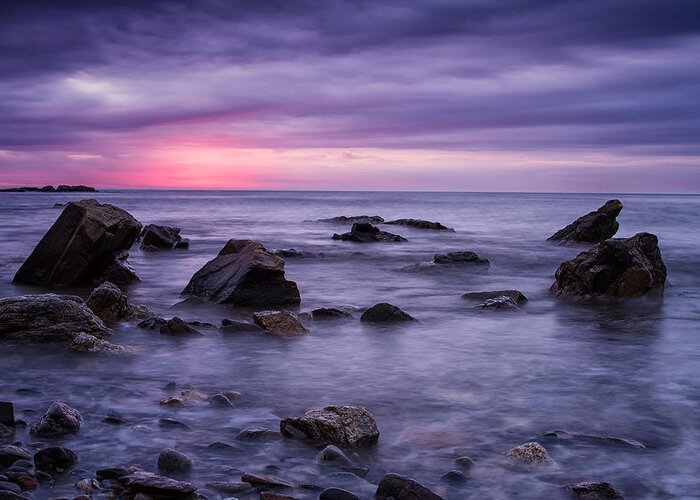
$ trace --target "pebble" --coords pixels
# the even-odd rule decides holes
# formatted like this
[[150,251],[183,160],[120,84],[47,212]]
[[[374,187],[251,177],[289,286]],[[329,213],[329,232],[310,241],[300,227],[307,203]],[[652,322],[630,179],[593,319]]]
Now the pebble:
[[192,459],[185,454],[170,448],[167,448],[160,453],[157,463],[159,471],[166,474],[183,474],[191,471],[194,465]]

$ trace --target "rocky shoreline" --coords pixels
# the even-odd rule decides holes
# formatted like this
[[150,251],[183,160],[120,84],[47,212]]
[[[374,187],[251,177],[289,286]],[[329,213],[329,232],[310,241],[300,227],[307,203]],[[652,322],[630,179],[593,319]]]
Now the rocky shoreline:
[[80,185],[60,185],[55,188],[51,185],[47,185],[42,187],[27,187],[1,188],[0,192],[23,192],[55,193],[78,192],[97,192],[96,188],[90,186]]

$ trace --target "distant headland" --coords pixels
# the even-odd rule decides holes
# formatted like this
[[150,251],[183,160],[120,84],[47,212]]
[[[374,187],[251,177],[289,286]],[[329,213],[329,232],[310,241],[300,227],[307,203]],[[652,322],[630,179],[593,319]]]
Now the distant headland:
[[90,186],[80,185],[60,185],[55,188],[51,185],[47,185],[42,187],[22,187],[6,188],[0,189],[0,192],[97,192],[96,188]]

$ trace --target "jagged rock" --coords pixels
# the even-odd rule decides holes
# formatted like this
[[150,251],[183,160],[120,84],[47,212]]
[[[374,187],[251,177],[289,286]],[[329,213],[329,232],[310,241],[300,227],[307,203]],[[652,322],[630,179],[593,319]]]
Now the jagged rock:
[[180,228],[151,224],[147,224],[141,232],[141,243],[140,248],[149,251],[180,249],[185,249],[189,248],[189,240],[183,239],[180,235]]
[[194,465],[192,459],[185,454],[170,448],[165,448],[159,455],[157,463],[159,471],[166,474],[183,474],[191,471]]
[[491,263],[488,259],[479,257],[475,252],[469,251],[465,251],[461,252],[452,252],[445,254],[435,254],[433,262],[436,264],[465,264],[488,265]]
[[126,488],[135,492],[142,493],[156,497],[179,498],[187,498],[198,489],[190,483],[142,471],[137,471],[125,476],[119,477],[119,482]]
[[667,271],[659,249],[657,237],[650,233],[639,233],[630,238],[610,239],[596,245],[572,259],[561,264],[555,273],[555,281],[550,290],[561,296],[572,296],[582,298],[625,298],[643,295],[655,289],[662,289],[666,281]]
[[589,213],[579,218],[547,239],[551,241],[566,243],[598,243],[613,237],[618,232],[619,224],[616,219],[624,205],[618,200],[614,199],[608,201],[602,206],[595,211]]
[[12,427],[16,426],[15,425],[14,406],[12,402],[0,401],[0,424]]
[[350,241],[359,243],[380,242],[406,242],[408,240],[399,235],[383,231],[369,223],[354,223],[350,232],[341,234],[333,234],[332,239],[335,240]]
[[86,353],[92,353],[99,352],[115,354],[131,352],[131,350],[122,346],[111,343],[107,341],[85,333],[79,333],[71,342],[68,349],[73,352]]
[[335,308],[318,308],[311,311],[312,316],[314,320],[319,320],[341,318],[352,318],[351,314],[345,311]]
[[138,323],[136,327],[143,329],[155,330],[159,330],[167,324],[167,320],[163,318],[156,315],[151,315]]
[[79,411],[60,401],[57,401],[52,404],[44,415],[41,416],[30,428],[30,433],[36,436],[45,437],[51,437],[77,433],[80,429],[83,420]]
[[514,300],[509,297],[505,296],[500,296],[488,299],[481,304],[477,305],[476,307],[481,309],[496,310],[507,310],[514,311],[519,309],[518,304]]
[[454,229],[445,226],[439,222],[433,222],[425,220],[417,219],[399,219],[395,220],[386,222],[386,224],[393,225],[398,225],[410,227],[418,229],[436,230],[443,231],[454,231]]
[[320,494],[319,500],[361,500],[360,497],[346,490],[340,488],[332,487],[324,489]]
[[140,223],[127,212],[113,205],[101,204],[94,200],[83,200],[69,203],[58,218],[14,276],[13,282],[17,283],[43,285],[76,285],[91,282],[97,278],[110,266],[121,251],[129,249],[139,235],[141,227]]
[[295,314],[288,311],[263,311],[254,313],[253,318],[255,323],[265,331],[279,336],[288,337],[300,336],[308,333],[308,331],[299,320]]
[[128,300],[128,296],[116,285],[110,282],[104,282],[93,290],[87,301],[86,305],[98,316],[104,321],[115,321],[123,319],[141,319],[146,318],[152,314],[145,306],[139,306],[130,304]]
[[544,447],[536,442],[530,442],[518,446],[508,451],[504,454],[504,458],[508,463],[519,466],[532,467],[545,466],[549,466],[553,465],[553,461]]
[[240,431],[235,439],[242,441],[249,441],[268,442],[277,440],[281,438],[279,432],[269,429],[261,427],[250,427]]
[[269,474],[251,473],[244,473],[242,476],[241,481],[252,485],[286,487],[295,487],[295,484],[291,482]]
[[289,417],[282,420],[280,424],[280,432],[287,437],[308,439],[351,448],[375,444],[379,437],[379,431],[373,416],[366,408],[346,406],[329,406],[319,410],[310,410],[300,417]]
[[173,317],[172,319],[168,320],[160,326],[159,330],[161,334],[176,336],[203,336],[200,332],[188,325],[188,324],[178,317]]
[[484,301],[504,296],[512,300],[518,305],[522,305],[527,302],[526,296],[517,290],[502,290],[499,291],[468,292],[462,295],[462,299],[477,301]]
[[128,262],[129,253],[126,251],[121,251],[116,256],[112,264],[108,266],[96,281],[99,283],[107,281],[120,285],[125,285],[142,281]]
[[262,307],[299,304],[301,300],[297,284],[285,278],[284,261],[266,250],[260,243],[250,240],[237,240],[231,239],[216,257],[196,272],[182,294],[198,296],[222,304],[230,304],[239,306]]
[[263,330],[261,327],[253,323],[223,319],[221,329],[224,333],[256,332],[262,332]]
[[366,322],[384,322],[407,321],[416,321],[413,317],[399,308],[389,303],[378,303],[366,310],[361,317],[361,321]]
[[584,483],[571,484],[564,486],[564,491],[570,495],[574,500],[624,500],[623,496],[608,482],[582,482]]
[[369,215],[361,215],[357,216],[339,216],[331,218],[321,219],[317,220],[320,222],[340,223],[344,224],[359,223],[380,224],[385,222],[383,218],[379,216],[375,215],[367,216]]
[[8,467],[19,460],[29,460],[32,458],[32,454],[27,450],[19,446],[11,445],[0,446],[0,468]]
[[34,455],[34,463],[37,470],[53,474],[56,473],[64,472],[74,465],[78,459],[78,455],[68,448],[60,447],[50,447],[41,450]]
[[42,295],[27,295],[0,299],[0,338],[41,342],[58,341],[70,341],[81,333],[87,333],[100,338],[109,337],[113,333],[103,323],[84,303],[79,297],[62,295],[46,294]]
[[384,476],[380,481],[375,496],[375,500],[387,500],[391,499],[402,500],[442,500],[442,497],[433,492],[413,479],[398,474],[390,473]]

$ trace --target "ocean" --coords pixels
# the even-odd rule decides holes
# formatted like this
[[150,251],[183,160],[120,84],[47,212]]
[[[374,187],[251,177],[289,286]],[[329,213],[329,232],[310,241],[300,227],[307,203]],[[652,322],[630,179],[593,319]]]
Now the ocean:
[[[308,321],[309,335],[288,340],[260,334],[223,334],[217,327],[199,327],[203,338],[169,338],[125,322],[114,326],[112,342],[135,348],[132,356],[78,355],[47,345],[0,344],[0,400],[13,401],[20,417],[31,422],[55,400],[63,400],[80,410],[86,422],[76,438],[55,441],[73,449],[81,457],[76,470],[39,487],[37,498],[76,494],[73,483],[102,467],[135,465],[154,472],[159,451],[171,446],[191,456],[196,464],[189,478],[210,499],[227,497],[205,486],[210,481],[238,481],[243,471],[268,472],[299,483],[341,487],[369,499],[386,471],[409,475],[448,499],[558,498],[561,484],[582,481],[609,481],[629,499],[697,498],[700,464],[700,237],[697,233],[700,196],[683,195],[354,192],[174,191],[107,190],[96,193],[0,193],[0,297],[42,292],[46,289],[11,284],[12,276],[62,210],[53,204],[91,197],[124,208],[142,222],[177,226],[191,243],[188,251],[146,253],[133,246],[129,260],[143,281],[127,288],[130,300],[165,316],[220,324],[223,318],[251,320],[248,312],[187,302],[180,294],[194,272],[215,256],[229,238],[260,240],[269,250],[292,248],[315,256],[286,259],[286,277],[297,282],[303,299],[297,313],[320,307],[346,307],[356,312],[354,320]],[[656,234],[669,272],[664,295],[611,304],[583,304],[556,298],[548,290],[558,265],[587,247],[548,244],[547,236],[613,197],[624,202],[618,237],[645,231]],[[236,442],[237,432],[252,425],[278,430],[280,418],[331,404],[364,406],[375,415],[381,435],[377,446],[357,452],[355,474],[317,464],[318,449],[296,441]],[[407,243],[359,244],[331,239],[332,233],[349,231],[349,226],[313,221],[334,216],[360,215],[435,220],[454,228],[455,232],[426,231],[397,226],[382,226],[409,239]],[[229,389],[242,393],[232,409],[213,408],[204,403],[173,409],[158,405],[170,380],[211,394]],[[535,439],[547,448],[556,465],[545,470],[519,471],[503,466],[503,452]],[[518,288],[530,299],[520,311],[486,311],[461,298],[464,292]],[[378,302],[391,302],[420,320],[401,326],[370,326],[359,321],[360,310]],[[470,250],[490,260],[490,266],[428,266],[435,253]],[[440,479],[464,455],[475,461],[464,482],[453,484]],[[158,418],[172,417],[188,423],[190,431],[159,428]],[[299,499],[318,498],[318,491],[298,487],[290,494]],[[234,446],[224,455],[208,447],[215,441]],[[102,422],[113,413],[127,422],[119,427]],[[14,438],[32,447],[33,439],[21,432]],[[87,297],[90,289],[64,290]],[[545,434],[559,430],[559,439]]]

